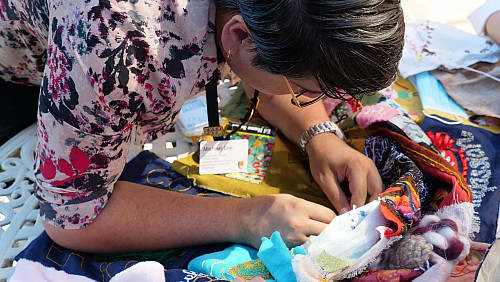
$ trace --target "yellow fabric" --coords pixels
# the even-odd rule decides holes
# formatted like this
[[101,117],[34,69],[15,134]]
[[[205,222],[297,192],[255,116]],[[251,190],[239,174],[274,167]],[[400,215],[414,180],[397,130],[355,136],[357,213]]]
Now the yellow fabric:
[[[266,194],[287,193],[330,207],[332,206],[309,172],[308,161],[300,152],[297,147],[280,136],[276,136],[272,160],[262,184],[257,184],[229,178],[218,175],[199,175],[199,167],[192,154],[176,161],[172,165],[172,169],[180,173],[193,181],[195,185],[214,191],[240,197],[253,197]],[[408,79],[400,77],[392,85],[393,93],[383,93],[393,99],[403,107],[417,124],[421,124],[426,116],[422,112],[422,107],[418,92]],[[344,128],[344,133],[350,146],[361,152],[363,151],[365,138],[371,135],[371,133],[353,124],[353,128]],[[463,124],[476,126],[500,134],[500,128],[492,126],[481,126],[462,119]],[[436,114],[454,121],[456,117],[438,111],[426,110],[427,114]]]
[[240,277],[246,280],[252,279],[256,277],[260,277],[266,280],[275,280],[274,278],[259,258],[255,260],[253,260],[234,266],[226,272],[233,277]]
[[[390,86],[395,92],[392,98],[408,112],[410,116],[417,124],[421,124],[425,117],[420,99],[418,92],[411,82],[407,79],[400,77]],[[448,114],[440,111],[434,110],[425,109],[425,112],[429,115],[436,115],[455,121],[461,121],[462,124],[476,127],[484,129],[494,133],[500,133],[500,127],[491,125],[484,126],[474,123],[462,118],[460,120],[453,115]]]
[[422,107],[418,92],[411,82],[407,79],[400,77],[390,86],[397,94],[394,100],[400,105],[408,112],[410,116],[417,124],[421,124],[425,116],[423,115],[422,111]]
[[296,146],[277,135],[275,141],[271,162],[265,177],[261,184],[256,184],[244,181],[228,178],[218,175],[199,175],[199,165],[193,158],[194,153],[173,162],[172,169],[192,180],[195,185],[211,190],[234,196],[243,197],[253,197],[268,194],[275,194],[282,193],[291,194],[301,198],[321,204],[328,207],[332,208],[331,204],[320,188],[314,181],[310,173],[307,165],[308,161],[300,152]]
[[440,117],[443,117],[450,120],[455,121],[461,121],[462,124],[484,129],[496,134],[500,133],[500,127],[499,127],[491,125],[482,126],[484,125],[479,125],[463,118],[456,119],[458,118],[454,116],[440,111],[434,110],[425,110],[425,112],[429,115],[436,115]]

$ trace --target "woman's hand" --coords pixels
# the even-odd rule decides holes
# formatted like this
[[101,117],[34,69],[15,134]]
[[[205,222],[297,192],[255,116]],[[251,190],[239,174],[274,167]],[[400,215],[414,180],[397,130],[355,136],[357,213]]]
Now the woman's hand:
[[[341,214],[347,212],[355,205],[359,207],[370,201],[377,199],[379,193],[384,190],[384,186],[375,164],[367,157],[349,146],[334,134],[323,133],[312,138],[306,146],[312,175],[337,210]],[[349,182],[349,188],[351,195],[350,201],[340,187],[340,183],[346,180]]]
[[319,235],[335,216],[335,213],[330,209],[318,204],[311,202],[286,194],[277,194],[275,195],[266,195],[242,200],[241,211],[240,209],[243,226],[248,230],[242,230],[243,242],[252,246],[258,249],[261,243],[261,237],[270,237],[274,231],[279,231],[283,240],[288,247],[296,246],[305,242],[310,235]]
[[[306,146],[312,175],[339,213],[343,213],[351,209],[352,205],[361,206],[370,200],[376,199],[379,193],[383,191],[383,184],[375,165],[371,160],[346,144],[333,133],[322,133],[312,138]],[[259,97],[260,101],[258,108],[259,113],[269,122],[280,129],[288,139],[298,145],[302,133],[311,126],[329,120],[324,105],[319,102],[303,108],[296,107],[291,104],[289,95],[269,95],[262,92]],[[350,201],[341,189],[339,184],[345,180],[349,180],[349,189],[352,195]],[[245,93],[253,93],[253,88],[245,84]]]

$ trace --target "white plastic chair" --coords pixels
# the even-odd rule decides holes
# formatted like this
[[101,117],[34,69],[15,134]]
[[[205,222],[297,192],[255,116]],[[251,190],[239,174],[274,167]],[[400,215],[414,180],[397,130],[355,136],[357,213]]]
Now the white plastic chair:
[[[0,275],[0,281],[6,281],[14,271],[16,255],[43,231],[43,226],[39,214],[38,199],[33,195],[35,178],[33,173],[34,159],[34,151],[36,143],[36,124],[25,129],[9,140],[0,147]],[[194,149],[184,138],[180,131],[176,129],[155,141],[144,146],[131,146],[128,157],[129,161],[143,149],[147,149],[170,161],[186,155]]]
[[39,216],[38,201],[33,195],[33,184],[35,180],[33,172],[34,156],[34,150],[36,143],[36,125],[32,125],[19,133],[1,146],[0,147],[0,223],[1,227],[0,232],[0,281],[5,281],[13,274],[15,263],[14,257],[28,244],[42,232],[43,226]]

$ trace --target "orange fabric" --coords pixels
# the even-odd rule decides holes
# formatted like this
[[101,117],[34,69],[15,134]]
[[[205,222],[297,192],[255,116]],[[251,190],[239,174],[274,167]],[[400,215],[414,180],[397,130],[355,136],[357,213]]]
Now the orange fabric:
[[472,202],[472,193],[461,173],[458,171],[440,155],[416,143],[397,133],[385,128],[376,126],[369,127],[375,131],[376,131],[375,135],[389,136],[398,142],[405,152],[407,156],[411,158],[417,165],[421,169],[435,178],[444,182],[449,183],[452,187],[443,201],[441,207],[452,203],[452,198],[456,198],[458,200],[453,203],[458,203],[466,201]]
[[[403,149],[406,155],[415,162],[420,169],[435,178],[450,185],[439,191],[443,196],[434,198],[432,206],[441,208],[448,205],[464,202],[472,202],[472,194],[461,173],[448,162],[440,155],[412,141],[398,133],[382,127],[372,125],[369,129],[374,132],[374,135],[388,136],[396,140]],[[389,188],[378,196],[382,199],[380,208],[382,213],[386,219],[393,223],[395,228],[392,230],[387,230],[384,235],[389,238],[406,232],[418,219],[420,212],[420,200],[414,186],[413,179],[411,177],[401,179],[394,186]],[[400,215],[406,215],[404,218]]]

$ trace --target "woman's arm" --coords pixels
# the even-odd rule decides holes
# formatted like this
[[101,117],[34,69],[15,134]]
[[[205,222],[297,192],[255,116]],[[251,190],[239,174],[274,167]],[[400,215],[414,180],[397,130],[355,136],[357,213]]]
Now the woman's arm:
[[496,43],[500,45],[500,11],[498,11],[489,16],[489,17],[486,22],[485,29],[485,34],[491,37]]
[[[376,167],[370,159],[349,146],[334,134],[319,134],[312,138],[306,147],[309,159],[312,175],[337,210],[342,213],[351,209],[353,205],[360,206],[364,205],[366,201],[376,199],[379,193],[383,191],[383,184]],[[289,95],[268,95],[261,93],[258,109],[259,113],[269,122],[280,129],[291,141],[298,145],[301,134],[311,126],[329,120],[326,112],[322,103],[316,103],[304,108],[299,108],[291,104]],[[350,201],[338,185],[345,180],[349,180],[349,189],[352,195]],[[251,86],[245,85],[245,93],[253,93]]]
[[128,182],[119,181],[115,185],[112,196],[102,211],[90,225],[81,229],[61,229],[44,222],[45,229],[50,237],[60,245],[75,250],[94,253],[128,252],[154,250],[221,242],[232,242],[246,244],[259,248],[262,236],[269,237],[275,230],[279,230],[288,246],[294,246],[305,242],[308,235],[318,235],[335,216],[329,208],[288,195],[268,195],[248,199],[232,198],[209,198],[183,194]]

